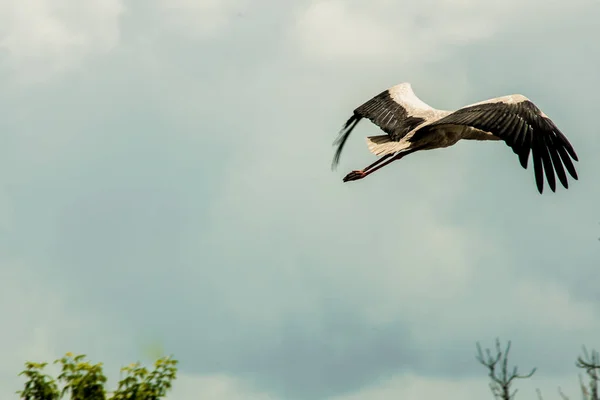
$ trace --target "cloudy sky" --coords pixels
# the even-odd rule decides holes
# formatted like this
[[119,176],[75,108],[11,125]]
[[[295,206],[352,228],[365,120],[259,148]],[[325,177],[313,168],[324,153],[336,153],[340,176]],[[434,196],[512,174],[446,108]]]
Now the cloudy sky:
[[[135,360],[152,361],[149,349],[159,347],[180,360],[180,376],[169,399],[347,400],[447,398],[465,400],[491,398],[485,371],[475,360],[476,342],[493,347],[495,337],[513,341],[512,360],[524,371],[536,365],[539,373],[519,386],[517,398],[532,399],[538,386],[549,400],[558,398],[557,387],[578,397],[575,361],[582,345],[600,349],[600,268],[600,144],[597,117],[600,59],[600,1],[358,0],[301,0],[292,2],[256,0],[0,0],[0,251],[0,354],[0,398],[12,398],[23,382],[17,375],[26,360],[50,361],[70,350],[104,362],[112,385],[119,367]],[[513,152],[501,143],[461,143],[450,149],[414,154],[357,183],[342,184],[342,176],[373,161],[363,139],[380,131],[365,121],[353,132],[337,171],[330,171],[333,139],[354,108],[384,89],[402,81],[410,81],[418,96],[436,108],[450,109],[499,95],[522,93],[537,103],[563,130],[579,153],[579,179],[567,190],[537,193],[532,169],[523,170]]]

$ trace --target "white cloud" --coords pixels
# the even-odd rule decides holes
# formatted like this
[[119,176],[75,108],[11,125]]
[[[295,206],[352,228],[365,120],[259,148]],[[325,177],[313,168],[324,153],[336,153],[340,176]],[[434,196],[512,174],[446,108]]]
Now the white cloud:
[[[419,307],[419,313],[411,314],[410,323],[417,337],[417,341],[425,346],[439,340],[439,330],[444,331],[444,341],[459,341],[465,338],[466,331],[474,341],[497,335],[502,337],[513,336],[513,332],[519,332],[521,345],[527,340],[532,340],[531,345],[542,346],[541,341],[534,339],[543,332],[545,345],[562,342],[565,335],[569,335],[569,346],[577,346],[581,344],[595,344],[593,333],[600,329],[600,322],[597,318],[594,305],[588,302],[575,300],[571,298],[568,288],[551,281],[519,279],[514,278],[515,270],[481,274],[472,280],[472,289],[433,308]],[[424,311],[431,318],[422,318]],[[485,300],[485,308],[480,304]]]
[[249,4],[247,0],[156,0],[156,5],[158,9],[160,17],[169,29],[192,37],[197,39],[209,37],[219,32],[243,13]]
[[0,48],[5,54],[9,67],[19,80],[28,82],[43,80],[56,73],[67,71],[79,65],[86,56],[105,53],[117,45],[119,38],[119,18],[125,9],[121,0],[92,0],[83,2],[76,0],[11,0],[0,2]]
[[341,57],[385,57],[388,53],[403,54],[405,62],[423,55],[431,55],[437,51],[441,45],[446,43],[466,41],[487,36],[493,32],[493,25],[486,20],[478,19],[471,8],[462,18],[448,18],[448,12],[460,7],[458,4],[449,4],[445,1],[404,3],[400,6],[387,1],[376,1],[354,6],[350,3],[340,0],[326,0],[312,3],[298,19],[292,30],[291,35],[297,42],[304,53],[310,57],[319,58],[339,62]]
[[[597,308],[591,303],[574,299],[566,287],[555,282],[523,281],[515,283],[515,309],[521,314],[523,326],[528,323],[533,324],[538,329],[568,332],[594,331],[600,328],[600,322],[597,317]],[[536,315],[535,321],[531,319],[531,315]],[[522,305],[519,309],[518,304]]]
[[397,376],[366,388],[358,392],[333,398],[332,400],[384,400],[396,398],[410,399],[429,398],[437,398],[470,400],[492,398],[485,377],[485,370],[482,371],[483,378],[461,380],[428,378],[409,374]]
[[[470,400],[493,399],[485,369],[481,366],[481,377],[469,379],[450,379],[427,377],[410,374],[399,375],[354,393],[335,397],[329,400],[381,400],[396,399],[442,398],[452,400]],[[559,398],[557,391],[559,386],[566,395],[572,398],[576,398],[580,394],[575,367],[573,374],[556,377],[542,377],[537,374],[529,380],[517,380],[512,388],[519,390],[515,398],[520,399],[537,398],[536,389],[540,389],[544,398]],[[519,372],[525,373],[530,371],[523,366],[519,366]]]
[[517,0],[499,2],[467,0],[432,0],[416,2],[392,2],[388,0],[376,0],[365,3],[352,2],[341,0],[315,0],[298,17],[296,23],[292,25],[289,34],[304,54],[310,58],[334,62],[341,62],[343,58],[379,57],[384,58],[393,54],[395,62],[400,61],[405,64],[412,61],[422,61],[426,58],[432,58],[444,52],[445,46],[460,45],[487,38],[500,30],[506,30],[507,24],[518,23],[530,10],[539,13],[559,15],[566,10],[570,10],[582,4],[588,4],[590,0],[581,0],[571,3],[524,3]]
[[374,56],[382,54],[394,44],[394,40],[386,26],[379,24],[376,19],[368,16],[369,9],[359,11],[349,9],[345,2],[340,0],[329,0],[311,4],[304,14],[298,19],[295,34],[299,36],[300,44],[303,50],[310,55],[325,57],[329,60],[337,60],[341,57],[354,56]]
[[208,400],[279,400],[269,394],[254,390],[250,385],[239,379],[225,375],[194,375],[178,373],[178,377],[174,383],[172,392],[167,395],[167,400],[191,400],[200,398]]

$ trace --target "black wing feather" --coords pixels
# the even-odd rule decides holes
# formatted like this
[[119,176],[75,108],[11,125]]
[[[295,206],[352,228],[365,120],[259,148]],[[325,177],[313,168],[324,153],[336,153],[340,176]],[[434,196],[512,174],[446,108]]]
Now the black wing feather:
[[367,118],[390,136],[391,140],[398,141],[415,128],[425,122],[424,118],[410,116],[405,108],[393,99],[388,89],[380,93],[354,110],[353,114],[345,124],[340,132],[338,137],[334,143],[337,147],[332,164],[332,169],[338,164],[344,146],[352,131],[361,119]]
[[572,160],[578,161],[577,155],[570,142],[552,121],[542,113],[540,109],[528,99],[515,102],[502,101],[483,103],[462,108],[418,130],[410,139],[414,142],[418,141],[437,126],[444,125],[466,125],[492,134],[503,140],[513,151],[518,157],[522,168],[527,169],[528,159],[531,152],[536,183],[539,193],[543,192],[544,180],[545,176],[551,190],[555,192],[556,184],[556,175],[564,187],[568,189],[568,182],[563,165],[574,180],[578,179]]
[[547,143],[546,146],[550,154],[554,168],[559,179],[564,188],[568,188],[568,182],[564,168],[557,150],[553,143],[551,136],[546,136],[545,139]]
[[355,113],[348,120],[345,124],[340,132],[340,134],[334,143],[334,145],[337,144],[338,146],[336,150],[332,164],[333,169],[339,162],[340,157],[344,146],[351,132],[358,123],[362,119],[363,118]]

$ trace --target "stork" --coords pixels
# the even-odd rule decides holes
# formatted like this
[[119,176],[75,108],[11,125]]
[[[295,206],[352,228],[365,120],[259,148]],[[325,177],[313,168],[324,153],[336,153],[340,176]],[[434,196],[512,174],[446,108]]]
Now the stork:
[[569,141],[550,118],[545,114],[528,98],[519,94],[514,94],[486,100],[463,107],[454,111],[439,110],[431,107],[416,96],[410,83],[406,82],[394,86],[380,93],[354,110],[353,114],[344,125],[334,144],[337,148],[332,163],[332,169],[337,166],[344,146],[349,136],[361,119],[367,118],[387,134],[366,137],[369,151],[380,157],[372,164],[361,170],[352,171],[344,177],[343,181],[347,182],[362,179],[379,169],[415,151],[449,147],[461,140],[503,140],[518,157],[522,167],[527,170],[528,158],[531,151],[536,182],[539,193],[543,194],[544,172],[550,189],[554,192],[556,188],[555,172],[563,187],[569,189],[565,168],[574,180],[579,179],[572,160],[578,161],[578,157]]

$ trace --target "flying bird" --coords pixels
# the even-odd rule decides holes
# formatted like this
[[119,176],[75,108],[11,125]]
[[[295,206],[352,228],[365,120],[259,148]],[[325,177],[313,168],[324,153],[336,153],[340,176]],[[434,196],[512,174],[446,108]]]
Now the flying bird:
[[523,169],[527,169],[528,160],[531,152],[535,178],[539,194],[543,193],[544,181],[544,172],[550,189],[554,192],[556,188],[555,172],[564,188],[569,188],[565,168],[574,180],[579,179],[572,160],[578,161],[577,155],[569,141],[550,118],[545,114],[528,98],[519,94],[514,94],[486,100],[466,106],[454,111],[439,110],[431,107],[416,96],[410,83],[406,82],[394,86],[377,95],[354,110],[353,114],[344,125],[335,143],[337,147],[332,164],[332,169],[337,166],[344,146],[351,132],[362,119],[367,118],[387,134],[367,137],[368,150],[379,157],[377,161],[361,170],[352,171],[343,178],[344,182],[362,179],[388,164],[416,151],[449,147],[461,140],[503,140],[517,156]]

